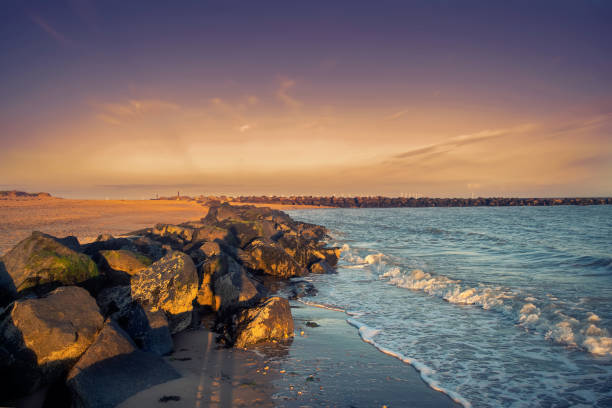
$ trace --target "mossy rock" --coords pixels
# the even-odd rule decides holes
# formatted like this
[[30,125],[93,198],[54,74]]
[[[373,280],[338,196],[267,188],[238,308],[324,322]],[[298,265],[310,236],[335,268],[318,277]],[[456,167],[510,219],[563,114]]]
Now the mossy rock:
[[1,258],[7,273],[12,281],[7,283],[12,286],[11,290],[16,294],[23,291],[46,285],[72,285],[82,283],[98,276],[99,272],[97,266],[88,256],[71,249],[61,243],[54,237],[38,232],[33,232],[31,236],[23,240]]
[[104,259],[110,268],[114,270],[124,272],[130,275],[133,275],[141,271],[152,264],[152,260],[145,256],[129,250],[121,249],[119,250],[106,250],[100,251],[100,254]]

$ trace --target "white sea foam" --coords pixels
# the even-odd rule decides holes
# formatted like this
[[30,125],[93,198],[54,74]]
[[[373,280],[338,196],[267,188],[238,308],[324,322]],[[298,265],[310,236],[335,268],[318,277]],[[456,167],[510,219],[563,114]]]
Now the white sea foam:
[[589,313],[587,317],[581,320],[564,313],[556,303],[558,299],[550,295],[545,302],[539,302],[535,297],[501,287],[493,287],[481,284],[472,288],[461,281],[444,276],[436,275],[416,269],[404,274],[398,267],[392,267],[380,275],[380,279],[386,280],[389,284],[408,289],[422,291],[430,295],[439,297],[451,303],[460,304],[478,305],[485,309],[496,310],[512,318],[521,327],[543,333],[547,339],[572,347],[579,347],[595,355],[612,356],[612,338],[607,330],[594,325],[600,319],[595,313]]
[[430,376],[436,372],[424,364],[414,359],[409,358],[401,353],[391,350],[382,346],[375,341],[374,338],[381,331],[370,327],[353,318],[348,318],[347,322],[358,329],[359,334],[363,341],[372,345],[380,351],[386,354],[396,358],[405,363],[412,365],[419,373],[423,381],[431,388],[447,395],[453,400],[466,408],[471,408],[471,403],[455,391],[442,387],[440,383],[435,380]]
[[296,300],[298,301],[309,306],[311,306],[339,312],[345,312],[345,310],[334,306],[320,303],[313,302],[306,300],[300,298]]

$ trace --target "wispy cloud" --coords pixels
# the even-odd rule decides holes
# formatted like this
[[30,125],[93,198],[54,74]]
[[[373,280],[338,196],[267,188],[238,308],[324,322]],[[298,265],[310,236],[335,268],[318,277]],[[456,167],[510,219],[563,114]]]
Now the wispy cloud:
[[124,119],[134,117],[152,112],[159,112],[176,111],[180,110],[180,106],[174,103],[156,99],[131,99],[124,102],[99,104],[96,104],[101,110],[96,117],[101,120],[111,124],[118,125],[122,123]]
[[107,123],[115,125],[119,125],[122,123],[119,120],[111,116],[104,114],[98,114],[96,117],[101,120]]
[[526,124],[509,128],[483,130],[478,132],[456,136],[437,143],[409,150],[393,156],[392,159],[403,159],[420,156],[428,156],[451,152],[459,147],[492,139],[517,134],[525,133],[533,129],[535,125],[529,124]]
[[390,115],[385,117],[384,120],[394,120],[399,118],[403,116],[409,112],[408,108],[404,110],[398,111]]
[[44,31],[55,40],[62,45],[68,47],[74,45],[74,42],[63,34],[59,32],[54,28],[46,21],[42,17],[35,15],[29,15],[30,19]]
[[239,132],[243,133],[252,129],[252,125],[248,124],[241,125],[238,129]]
[[281,79],[280,85],[276,93],[277,98],[288,107],[296,109],[302,105],[300,101],[289,95],[289,91],[296,85],[296,81],[288,78]]

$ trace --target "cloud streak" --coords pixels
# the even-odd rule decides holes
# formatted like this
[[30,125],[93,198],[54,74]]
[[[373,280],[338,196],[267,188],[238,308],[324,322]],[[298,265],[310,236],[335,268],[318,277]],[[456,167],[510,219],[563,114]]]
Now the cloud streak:
[[69,47],[74,45],[73,41],[55,29],[46,21],[42,18],[36,15],[29,15],[29,18],[37,25],[46,33],[56,41],[65,47]]
[[99,119],[109,124],[118,125],[122,124],[125,119],[127,119],[154,112],[159,112],[178,111],[181,109],[179,105],[166,101],[155,99],[130,99],[130,100],[118,103],[109,103],[97,105],[102,110],[95,116]]
[[276,93],[276,97],[285,105],[290,108],[298,108],[303,105],[300,101],[289,95],[289,91],[296,85],[296,81],[288,78],[286,78],[281,80],[280,85]]
[[386,117],[383,119],[389,121],[397,119],[403,116],[409,112],[408,108],[394,113]]
[[445,140],[441,142],[413,149],[392,156],[392,160],[399,160],[421,156],[431,156],[450,152],[460,147],[471,144],[477,143],[496,138],[517,134],[525,133],[533,129],[535,125],[529,124],[525,124],[515,127],[489,130],[484,130],[474,133],[459,135]]

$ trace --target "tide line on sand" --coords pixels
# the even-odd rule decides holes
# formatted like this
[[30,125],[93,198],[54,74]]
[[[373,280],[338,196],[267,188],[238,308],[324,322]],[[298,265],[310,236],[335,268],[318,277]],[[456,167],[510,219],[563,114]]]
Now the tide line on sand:
[[[357,328],[360,336],[363,341],[370,344],[383,353],[396,358],[401,361],[414,367],[419,373],[422,380],[431,388],[447,395],[454,401],[466,408],[471,408],[472,406],[468,400],[456,392],[443,387],[428,375],[434,371],[424,364],[416,360],[382,346],[372,339],[373,337],[381,331],[370,327],[360,322],[352,317],[346,319],[348,324]],[[297,300],[306,305],[344,313],[350,316],[354,316],[356,314],[340,308],[330,305],[317,303],[301,299]]]

